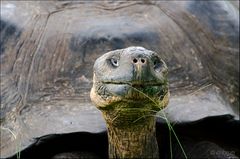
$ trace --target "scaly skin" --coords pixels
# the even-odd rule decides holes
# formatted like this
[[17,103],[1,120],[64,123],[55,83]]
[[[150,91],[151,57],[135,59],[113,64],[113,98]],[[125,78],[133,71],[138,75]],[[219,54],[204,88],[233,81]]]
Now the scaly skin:
[[92,87],[90,96],[93,102],[102,113],[107,125],[109,142],[109,158],[159,158],[158,146],[155,134],[155,114],[168,104],[169,96],[167,76],[167,65],[153,52],[140,47],[130,47],[125,49],[113,51],[105,54],[96,60],[94,67],[93,87]]

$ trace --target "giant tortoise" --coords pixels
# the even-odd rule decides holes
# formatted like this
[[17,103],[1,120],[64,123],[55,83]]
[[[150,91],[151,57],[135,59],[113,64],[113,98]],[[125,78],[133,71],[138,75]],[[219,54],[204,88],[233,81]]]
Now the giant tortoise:
[[[98,102],[94,87],[93,66],[95,70],[102,79],[119,78],[129,74],[129,70],[118,70],[114,75],[103,69],[103,65],[94,64],[95,60],[109,51],[117,52],[125,48],[130,52],[135,50],[150,50],[163,61],[160,71],[167,65],[168,69],[168,80],[170,96],[168,106],[155,114],[150,114],[157,117],[153,124],[156,128],[156,141],[152,140],[160,149],[151,157],[170,158],[239,158],[239,144],[237,140],[239,132],[239,7],[238,1],[150,1],[42,1],[1,1],[1,37],[0,41],[1,71],[1,158],[59,158],[63,157],[102,158],[108,157],[108,138],[107,133],[108,115],[103,111],[104,103]],[[120,94],[126,88],[117,90],[108,83],[110,88]],[[146,75],[142,74],[138,79],[152,78],[150,74]],[[117,60],[109,59],[113,66],[118,66]],[[135,59],[135,64],[140,60],[144,65],[148,59]],[[135,121],[131,122],[131,115],[127,115],[130,119],[126,125],[134,125]],[[132,85],[141,90],[144,83]],[[140,100],[139,95],[134,94],[131,100]],[[129,141],[118,143],[124,148]],[[160,95],[160,100],[164,102],[164,96]],[[94,103],[91,102],[90,93],[92,87],[91,97]],[[125,122],[118,118],[119,123]],[[128,60],[127,55],[123,59]],[[159,110],[154,108],[154,112]],[[103,96],[105,100],[105,92]]]

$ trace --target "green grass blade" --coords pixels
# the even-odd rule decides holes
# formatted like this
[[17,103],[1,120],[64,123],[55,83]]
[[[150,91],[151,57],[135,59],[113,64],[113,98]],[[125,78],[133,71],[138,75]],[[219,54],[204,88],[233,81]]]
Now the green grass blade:
[[169,130],[169,135],[170,149],[170,158],[172,159],[173,158],[172,145],[171,132],[170,126],[169,128],[168,126]]

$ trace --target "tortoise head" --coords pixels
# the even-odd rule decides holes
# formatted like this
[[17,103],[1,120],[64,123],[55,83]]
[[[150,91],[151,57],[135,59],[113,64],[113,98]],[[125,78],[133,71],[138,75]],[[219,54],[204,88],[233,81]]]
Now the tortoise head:
[[169,96],[167,75],[168,71],[167,67],[164,61],[154,52],[146,49],[142,47],[129,47],[129,48],[108,52],[97,59],[94,65],[93,87],[92,87],[90,96],[94,104],[103,112],[107,112],[109,118],[113,118],[117,114],[121,116],[128,116],[129,113],[128,121],[130,118],[135,119],[134,114],[142,115],[153,114],[160,110],[168,104],[168,100]]

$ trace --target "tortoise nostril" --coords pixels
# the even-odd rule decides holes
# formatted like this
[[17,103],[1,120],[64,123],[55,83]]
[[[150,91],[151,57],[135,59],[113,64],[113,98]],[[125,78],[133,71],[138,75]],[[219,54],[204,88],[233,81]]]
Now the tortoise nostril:
[[137,63],[138,61],[135,57],[133,60],[134,63]]
[[145,64],[146,63],[146,59],[142,58],[137,59],[139,58],[135,58],[133,59],[133,63],[135,63],[142,62],[140,63]]

